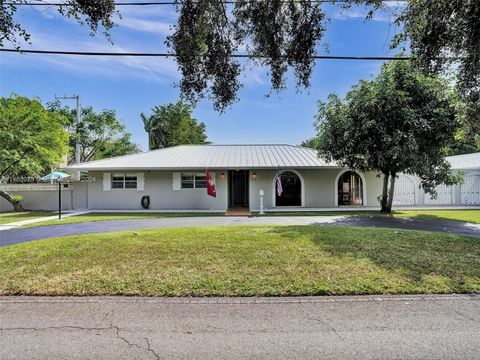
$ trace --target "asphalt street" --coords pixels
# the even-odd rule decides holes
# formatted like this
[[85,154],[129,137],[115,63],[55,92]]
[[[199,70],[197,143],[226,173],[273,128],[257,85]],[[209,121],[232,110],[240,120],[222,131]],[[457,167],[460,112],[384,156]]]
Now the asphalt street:
[[300,297],[296,298],[118,298],[8,297],[0,298],[0,359],[288,359],[480,359],[480,295],[418,295],[413,296]]
[[72,224],[65,224],[27,228],[19,228],[0,231],[0,247],[46,238],[73,235],[124,230],[135,230],[153,228],[164,228],[198,226],[221,226],[244,225],[310,225],[359,226],[382,227],[443,232],[476,237],[480,237],[480,224],[474,224],[450,221],[409,219],[384,217],[353,217],[331,216],[311,216],[247,217],[222,217],[195,217],[173,218],[111,220]]

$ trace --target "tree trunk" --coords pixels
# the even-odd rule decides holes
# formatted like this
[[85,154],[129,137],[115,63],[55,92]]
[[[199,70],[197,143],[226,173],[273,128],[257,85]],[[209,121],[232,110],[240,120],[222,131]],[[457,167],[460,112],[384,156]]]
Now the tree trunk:
[[396,177],[396,173],[392,172],[390,176],[390,184],[388,196],[387,206],[386,211],[387,213],[391,213],[393,202],[394,193],[394,189]]
[[390,212],[387,210],[388,192],[388,187],[389,173],[387,172],[388,173],[384,173],[383,184],[382,194],[380,204],[381,202],[381,212]]
[[24,209],[21,203],[20,203],[13,201],[13,199],[11,195],[3,190],[0,190],[0,196],[4,198],[7,201],[14,207],[14,211],[20,212],[24,211]]

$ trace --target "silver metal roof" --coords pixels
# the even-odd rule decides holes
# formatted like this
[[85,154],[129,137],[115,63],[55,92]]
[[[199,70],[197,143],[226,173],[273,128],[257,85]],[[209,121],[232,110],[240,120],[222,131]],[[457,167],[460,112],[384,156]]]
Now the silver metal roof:
[[[282,169],[339,167],[334,163],[328,163],[319,158],[316,150],[298,146],[279,144],[277,145],[184,145],[100,160],[92,161],[76,165],[68,166],[64,169],[74,169],[90,171],[100,170],[104,171],[115,170],[177,170],[200,169],[207,167],[213,169]],[[452,156],[446,158],[454,169],[480,169],[480,153]]]
[[480,152],[476,152],[478,153],[475,153],[460,155],[446,157],[446,159],[451,165],[453,169],[479,169],[480,171]]
[[333,163],[328,164],[318,157],[316,150],[298,146],[286,145],[183,145],[157,150],[88,162],[66,167],[64,169],[93,170],[176,170],[201,169],[206,166],[212,169],[265,169],[288,168],[305,168],[338,167]]

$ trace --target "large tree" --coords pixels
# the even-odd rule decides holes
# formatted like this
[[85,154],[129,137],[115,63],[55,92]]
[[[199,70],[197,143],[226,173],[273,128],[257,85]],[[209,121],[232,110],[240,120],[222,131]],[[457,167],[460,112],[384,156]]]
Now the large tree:
[[318,148],[318,137],[314,137],[307,139],[301,142],[300,145],[300,146],[308,148]]
[[450,165],[444,158],[447,147],[453,139],[457,126],[455,114],[455,103],[446,80],[436,77],[428,77],[416,71],[409,62],[391,62],[383,65],[380,74],[372,81],[361,81],[342,99],[332,93],[327,103],[320,103],[317,118],[319,149],[320,155],[329,160],[336,160],[339,164],[361,171],[373,171],[383,174],[383,191],[380,195],[381,211],[391,212],[396,177],[400,172],[420,176],[422,186],[426,192],[435,195],[435,187],[442,183],[450,185],[459,181],[459,176],[451,174]]
[[471,119],[468,117],[469,105],[464,102],[459,100],[460,97],[457,97],[456,106],[456,112],[458,123],[458,128],[455,137],[454,141],[449,145],[448,150],[448,155],[456,155],[472,153],[478,152],[480,148],[480,132],[473,131],[470,123]]
[[[480,0],[408,0],[394,12],[395,22],[403,28],[396,36],[392,44],[392,48],[403,47],[407,44],[412,54],[415,67],[427,74],[439,74],[443,72],[452,71],[456,74],[456,85],[463,102],[466,106],[466,130],[472,134],[480,134]],[[376,10],[385,10],[390,5],[382,0],[349,0],[345,6],[351,6],[351,4],[365,4],[371,7],[370,18]]]
[[478,152],[480,145],[480,140],[479,136],[474,136],[468,133],[462,128],[457,131],[453,142],[448,146],[447,155],[449,156],[465,154],[474,153]]
[[193,106],[185,103],[181,100],[174,104],[172,103],[160,106],[155,106],[152,110],[152,114],[148,116],[142,113],[141,117],[144,123],[145,130],[149,135],[149,147],[151,150],[161,148],[175,146],[185,144],[208,144],[207,137],[205,130],[205,124],[202,122],[199,123],[196,119],[192,117]]
[[56,101],[49,104],[49,110],[65,116],[65,126],[69,134],[69,142],[70,148],[69,163],[73,163],[75,159],[74,152],[77,139],[80,145],[80,162],[84,162],[134,153],[140,151],[139,147],[131,141],[131,134],[126,132],[125,125],[118,119],[114,110],[104,110],[100,112],[95,112],[91,106],[81,108],[81,119],[77,124],[76,109],[68,107],[61,107],[59,102]]
[[[63,124],[65,120],[64,116],[47,111],[42,105],[38,99],[30,99],[18,96],[13,96],[9,98],[0,97],[0,178],[7,182],[15,182],[15,177],[43,176],[45,172],[49,172],[51,168],[59,165],[67,151],[68,135],[64,129]],[[14,206],[15,210],[23,210],[21,205],[17,203],[9,193],[0,189],[0,195]]]

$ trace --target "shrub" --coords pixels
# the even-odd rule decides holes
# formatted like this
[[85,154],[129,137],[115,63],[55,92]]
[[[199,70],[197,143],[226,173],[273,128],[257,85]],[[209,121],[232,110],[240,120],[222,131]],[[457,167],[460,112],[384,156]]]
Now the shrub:
[[22,195],[18,194],[14,194],[13,193],[12,198],[13,203],[18,205],[19,204],[24,200],[24,197]]

